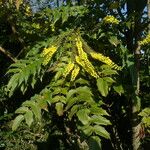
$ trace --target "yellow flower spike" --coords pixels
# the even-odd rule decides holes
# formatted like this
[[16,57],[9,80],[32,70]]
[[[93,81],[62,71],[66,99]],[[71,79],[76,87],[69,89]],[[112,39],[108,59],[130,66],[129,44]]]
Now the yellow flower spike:
[[141,46],[145,45],[150,44],[150,34],[148,34],[145,39],[144,38],[141,42],[140,40],[139,43]]
[[64,72],[63,75],[65,77],[72,71],[74,67],[74,63],[70,62],[69,63],[66,67]]
[[75,66],[73,71],[72,72],[71,77],[71,81],[74,81],[78,74],[80,70],[80,67],[79,66]]
[[77,37],[76,40],[76,44],[78,51],[79,56],[76,56],[76,62],[85,69],[86,73],[87,72],[92,76],[96,78],[98,78],[98,76],[96,72],[95,73],[95,68],[94,67],[90,61],[88,59],[87,53],[85,53],[82,47],[82,40],[81,42],[80,37]]
[[44,48],[44,49],[42,53],[41,54],[42,57],[46,57],[45,58],[43,62],[43,65],[47,65],[48,63],[51,59],[54,53],[57,51],[58,47],[54,46],[50,46],[52,47]]
[[95,78],[98,78],[99,77],[95,71],[94,67],[87,58],[87,60],[81,60],[79,56],[75,56],[77,57],[75,58],[77,63],[87,72],[92,76]]
[[80,59],[80,57],[78,56],[76,56],[75,59],[78,64],[83,67],[84,65]]
[[99,53],[93,52],[90,53],[90,54],[92,58],[96,59],[108,65],[112,68],[116,69],[117,70],[121,70],[121,67],[116,64],[108,57],[106,57]]
[[103,22],[106,24],[119,24],[119,20],[114,17],[114,16],[109,15],[107,16],[103,19]]
[[82,48],[82,43],[79,37],[77,37],[76,40],[76,45],[78,50],[79,56],[82,56],[84,52]]

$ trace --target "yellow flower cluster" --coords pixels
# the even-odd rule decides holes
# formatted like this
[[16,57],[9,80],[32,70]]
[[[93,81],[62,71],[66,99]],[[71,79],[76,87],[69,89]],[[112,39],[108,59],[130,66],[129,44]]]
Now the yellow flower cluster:
[[103,19],[103,22],[106,24],[119,24],[119,20],[114,17],[114,16],[109,15],[107,16]]
[[117,70],[121,70],[121,67],[115,64],[110,58],[103,55],[99,53],[93,52],[90,53],[90,54],[92,58],[96,59],[108,65],[112,68],[116,69]]
[[78,74],[80,70],[80,67],[79,66],[75,66],[73,71],[72,72],[71,77],[71,81],[74,81]]
[[79,56],[76,56],[76,62],[86,70],[84,71],[86,71],[92,76],[96,78],[98,78],[98,76],[96,72],[95,71],[94,67],[88,59],[88,58],[87,54],[83,51],[82,44],[82,42],[79,37],[77,38],[76,39],[76,44],[78,51]]
[[147,37],[138,43],[142,46],[143,45],[145,45],[150,44],[150,34],[146,36]]
[[64,73],[63,74],[64,78],[65,77],[72,71],[74,67],[74,63],[70,62],[69,62],[65,69]]
[[54,46],[52,46],[48,48],[44,48],[44,49],[41,55],[42,57],[46,57],[45,58],[43,62],[43,65],[47,65],[48,63],[51,59],[53,55],[57,50],[58,47]]

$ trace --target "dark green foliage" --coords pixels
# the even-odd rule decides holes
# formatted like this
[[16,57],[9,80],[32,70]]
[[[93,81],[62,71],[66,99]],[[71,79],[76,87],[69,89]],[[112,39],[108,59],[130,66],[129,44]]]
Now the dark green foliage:
[[[90,150],[113,149],[128,150],[135,149],[133,134],[133,129],[134,119],[141,124],[140,132],[136,134],[142,141],[142,147],[146,148],[149,142],[149,131],[150,127],[149,118],[150,117],[149,108],[150,104],[149,99],[149,90],[150,84],[149,75],[150,71],[149,56],[149,43],[144,45],[138,45],[146,36],[148,32],[148,21],[146,5],[146,0],[142,1],[129,0],[111,1],[95,0],[91,1],[87,0],[71,1],[53,1],[49,5],[50,8],[40,5],[40,9],[33,13],[28,2],[23,1],[22,5],[18,0],[12,1],[0,1],[0,31],[0,45],[6,52],[0,51],[0,67],[1,65],[0,78],[0,148],[8,150],[16,149],[39,149],[46,150],[50,148],[55,150],[80,149]],[[84,51],[98,76],[98,78],[93,78],[85,66],[79,65],[74,58],[78,55],[76,40],[78,35],[81,39]],[[108,57],[116,64],[122,68],[118,72],[114,69],[100,61],[95,60],[90,57],[91,50]],[[74,81],[70,81],[72,75],[72,71],[65,76],[64,72],[71,60],[80,69]],[[47,58],[42,55],[44,48],[47,49],[53,46],[57,46],[57,50],[45,66],[42,62]],[[120,24],[105,24],[103,17],[111,15],[117,18]],[[140,79],[140,88],[138,93],[138,79]],[[10,58],[7,51],[12,54]],[[142,53],[138,55],[137,51]],[[134,107],[136,112],[132,111]],[[140,61],[140,69],[138,65]],[[138,51],[139,46],[141,50]]]

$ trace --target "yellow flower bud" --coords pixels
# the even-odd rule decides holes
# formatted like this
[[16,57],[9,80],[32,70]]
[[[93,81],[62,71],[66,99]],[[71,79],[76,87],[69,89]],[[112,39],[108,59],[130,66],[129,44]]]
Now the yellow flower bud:
[[103,22],[106,24],[119,24],[119,20],[114,17],[114,16],[109,15],[107,16],[103,19]]
[[64,72],[63,75],[65,77],[71,72],[74,67],[74,63],[70,62],[69,63],[66,67]]
[[72,72],[71,77],[71,81],[74,81],[78,74],[80,70],[80,67],[79,66],[75,66],[73,71]]
[[148,34],[145,39],[144,38],[141,42],[140,40],[139,43],[141,46],[150,44],[150,34]]

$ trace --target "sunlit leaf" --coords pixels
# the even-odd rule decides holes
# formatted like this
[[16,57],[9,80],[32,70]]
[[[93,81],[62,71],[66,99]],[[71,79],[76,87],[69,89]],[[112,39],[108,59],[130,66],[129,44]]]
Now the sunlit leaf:
[[96,125],[93,127],[93,131],[98,135],[103,137],[107,139],[110,139],[110,135],[109,134],[104,127],[97,125]]

